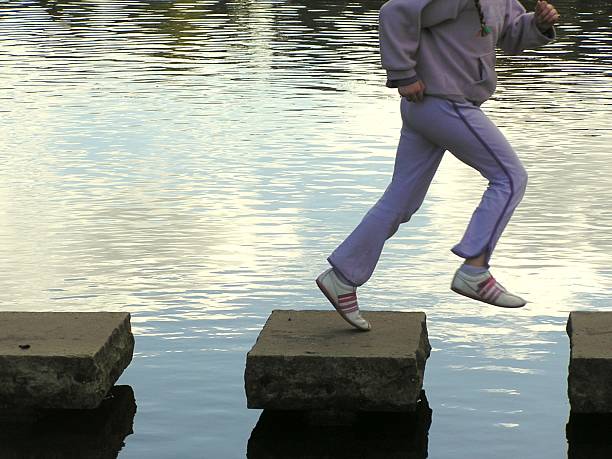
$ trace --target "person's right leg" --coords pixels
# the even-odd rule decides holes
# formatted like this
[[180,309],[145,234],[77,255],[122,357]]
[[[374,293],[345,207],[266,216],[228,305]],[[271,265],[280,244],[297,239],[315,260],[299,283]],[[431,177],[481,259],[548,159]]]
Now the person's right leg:
[[397,149],[392,179],[383,194],[348,237],[335,249],[327,259],[337,273],[351,285],[355,287],[362,285],[370,278],[380,257],[385,241],[395,234],[400,224],[407,222],[421,205],[434,175],[439,165],[445,150],[427,139],[409,126],[409,105],[413,104],[402,97],[400,107],[403,122],[400,139]]
[[430,142],[408,126],[408,101],[402,97],[400,105],[403,123],[399,144],[397,149],[392,180],[379,200],[366,214],[356,228],[333,252],[327,259],[333,268],[327,269],[317,277],[316,282],[321,290],[342,317],[358,329],[366,331],[371,328],[370,323],[361,316],[358,305],[356,289],[370,278],[378,261],[385,241],[396,232],[400,224],[408,221],[412,215],[420,206],[444,153],[444,149]]

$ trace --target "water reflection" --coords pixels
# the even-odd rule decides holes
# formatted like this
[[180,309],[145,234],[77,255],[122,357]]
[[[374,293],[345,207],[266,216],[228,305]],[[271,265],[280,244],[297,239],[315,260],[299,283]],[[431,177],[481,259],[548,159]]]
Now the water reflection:
[[566,427],[566,435],[568,442],[568,459],[609,459],[612,455],[612,414],[579,414],[571,412],[569,421]]
[[134,393],[130,386],[121,385],[113,387],[97,409],[89,410],[48,410],[32,424],[0,424],[0,457],[5,458],[33,459],[46,458],[81,459],[107,459],[116,458],[125,444],[125,438],[133,432],[133,424],[136,408]]
[[247,459],[304,459],[308,458],[327,459],[353,459],[357,457],[365,459],[423,459],[427,457],[428,434],[432,412],[423,391],[414,413],[361,413],[354,424],[341,426],[319,425],[311,425],[307,420],[307,416],[302,412],[263,411],[248,441]]
[[[199,59],[198,51],[216,51],[215,58],[233,60],[241,55],[227,52],[233,48],[250,52],[241,56],[245,62],[261,53],[260,46],[269,46],[269,57],[276,58],[271,68],[300,70],[305,62],[325,66],[310,69],[310,77],[326,70],[337,76],[345,74],[349,77],[357,64],[377,65],[377,19],[382,0],[371,0],[355,3],[348,0],[327,2],[312,0],[306,5],[272,1],[259,2],[244,0],[232,2],[177,0],[146,2],[123,0],[102,5],[95,2],[79,0],[38,0],[22,6],[24,12],[31,14],[37,5],[70,36],[79,39],[79,32],[87,30],[90,34],[89,39],[126,36],[137,41],[133,50],[139,50],[138,41],[160,44],[159,38],[166,37],[171,39],[163,42],[163,49],[150,49],[152,55],[167,58]],[[558,26],[560,39],[539,52],[548,55],[547,64],[562,60],[565,64],[563,69],[550,69],[526,59],[514,59],[511,66],[504,69],[503,60],[499,70],[511,75],[517,66],[530,68],[530,76],[544,73],[547,77],[576,79],[585,72],[611,74],[605,63],[612,58],[612,50],[607,39],[611,5],[606,0],[558,0],[553,2],[565,20]],[[0,10],[14,11],[14,6],[4,2]],[[350,62],[343,61],[337,52],[350,56]],[[574,65],[567,65],[570,59],[583,61]],[[530,10],[531,2],[524,1],[525,6]]]
[[[329,306],[313,283],[327,256],[383,192],[390,178],[400,128],[396,93],[384,87],[384,73],[379,65],[377,14],[382,1],[200,0],[151,1],[121,0],[0,1],[0,260],[0,308],[15,310],[129,310],[139,346],[122,380],[139,388],[139,432],[121,454],[126,457],[241,457],[255,419],[244,408],[242,378],[244,357],[272,309],[321,309]],[[612,4],[604,0],[555,0],[563,18],[555,44],[517,56],[499,56],[499,91],[483,107],[515,146],[531,177],[526,195],[499,244],[493,263],[503,284],[532,301],[523,311],[499,311],[456,296],[447,287],[458,260],[448,250],[459,239],[486,184],[477,173],[446,157],[421,209],[389,242],[373,279],[359,292],[365,310],[425,310],[433,348],[425,380],[437,416],[429,435],[431,457],[504,457],[506,445],[527,445],[522,459],[556,459],[566,454],[562,432],[567,410],[566,387],[568,348],[565,325],[569,309],[610,309],[612,240],[610,134]]]

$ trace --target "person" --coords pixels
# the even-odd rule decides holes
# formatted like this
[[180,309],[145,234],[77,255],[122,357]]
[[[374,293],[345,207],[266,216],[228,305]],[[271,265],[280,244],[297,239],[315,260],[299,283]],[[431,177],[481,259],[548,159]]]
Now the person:
[[501,307],[514,308],[525,306],[526,301],[503,287],[490,272],[490,258],[502,232],[523,196],[527,182],[527,172],[508,141],[480,107],[494,92],[497,81],[495,70],[496,46],[512,55],[547,44],[556,38],[555,23],[561,18],[553,5],[543,0],[538,0],[534,12],[527,12],[518,0],[389,0],[381,8],[379,14],[379,38],[382,67],[387,71],[386,87],[397,88],[400,95],[401,131],[392,178],[384,193],[345,240],[326,258],[331,266],[316,278],[317,286],[346,321],[360,330],[371,330],[371,325],[360,313],[356,290],[370,278],[378,261],[384,244],[419,208],[445,151],[449,151],[464,163],[476,169],[489,182],[460,242],[450,249],[465,261],[456,271],[451,283],[451,290],[467,297]]

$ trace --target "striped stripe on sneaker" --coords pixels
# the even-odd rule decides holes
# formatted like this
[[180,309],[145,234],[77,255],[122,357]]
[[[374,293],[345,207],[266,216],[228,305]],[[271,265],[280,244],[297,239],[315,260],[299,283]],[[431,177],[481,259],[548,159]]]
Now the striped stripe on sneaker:
[[358,310],[358,305],[356,293],[352,292],[347,294],[338,295],[338,307],[345,313],[349,312],[353,312]]
[[371,324],[361,314],[359,310],[357,298],[356,287],[345,284],[338,278],[333,268],[329,268],[316,277],[316,284],[342,318],[355,327],[363,331],[367,331],[371,329]]
[[527,302],[523,298],[509,292],[492,276],[488,270],[482,274],[474,275],[465,274],[461,269],[458,269],[451,283],[451,289],[456,292],[467,297],[487,303],[502,307],[515,308],[524,306]]
[[494,297],[498,297],[501,292],[497,282],[493,276],[490,276],[487,280],[483,282],[478,285],[478,294],[484,299],[488,301],[494,301]]

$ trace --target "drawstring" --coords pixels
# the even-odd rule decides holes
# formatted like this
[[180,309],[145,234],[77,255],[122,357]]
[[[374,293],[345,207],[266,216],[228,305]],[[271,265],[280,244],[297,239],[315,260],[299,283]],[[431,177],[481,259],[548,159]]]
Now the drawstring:
[[480,2],[480,0],[474,0],[475,4],[479,17],[481,27],[480,28],[480,34],[481,36],[485,36],[491,33],[491,29],[486,23]]

